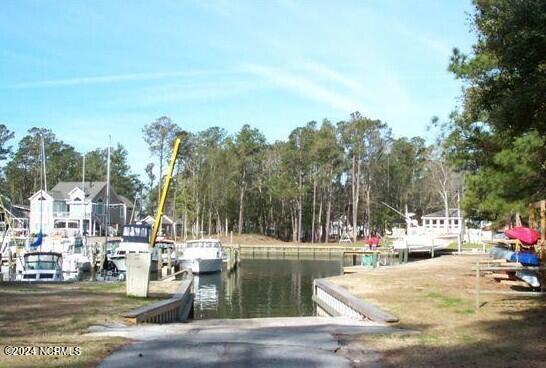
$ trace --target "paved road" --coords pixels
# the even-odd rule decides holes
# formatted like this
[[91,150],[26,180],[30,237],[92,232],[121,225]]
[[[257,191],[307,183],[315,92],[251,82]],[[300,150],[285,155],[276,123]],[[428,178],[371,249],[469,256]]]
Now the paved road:
[[349,358],[342,354],[343,350],[339,351],[338,337],[357,334],[388,333],[396,329],[369,322],[362,322],[339,317],[334,318],[320,317],[300,317],[298,318],[270,318],[227,320],[202,320],[183,324],[145,325],[126,327],[94,327],[90,329],[90,335],[99,336],[120,336],[130,338],[136,341],[108,357],[99,365],[103,368],[167,367],[261,367],[351,367],[351,363],[358,366],[362,366],[368,355],[372,364],[377,358],[374,354],[352,354]]

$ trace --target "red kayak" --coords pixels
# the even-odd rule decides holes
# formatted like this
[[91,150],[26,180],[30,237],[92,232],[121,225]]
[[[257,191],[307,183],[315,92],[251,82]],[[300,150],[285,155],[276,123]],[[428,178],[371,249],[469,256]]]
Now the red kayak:
[[536,231],[530,228],[526,227],[515,227],[505,231],[505,235],[511,239],[516,239],[520,240],[524,244],[529,245],[533,245],[537,243],[538,239],[540,238],[540,234]]
[[368,238],[366,241],[367,244],[370,245],[378,246],[381,240],[379,237],[375,236]]

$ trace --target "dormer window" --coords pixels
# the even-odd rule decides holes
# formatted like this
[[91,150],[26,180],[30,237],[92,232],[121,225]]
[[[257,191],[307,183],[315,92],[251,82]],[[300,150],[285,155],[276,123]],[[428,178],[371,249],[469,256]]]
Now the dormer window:
[[82,200],[78,197],[76,197],[72,200],[76,202],[78,201],[80,201]]

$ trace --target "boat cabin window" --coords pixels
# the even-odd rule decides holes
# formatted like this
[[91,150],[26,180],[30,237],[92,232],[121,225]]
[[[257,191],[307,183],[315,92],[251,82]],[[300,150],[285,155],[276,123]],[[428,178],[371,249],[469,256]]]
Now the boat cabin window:
[[150,231],[150,227],[146,226],[138,226],[126,225],[123,229],[123,237],[124,241],[137,242],[143,242],[147,243],[149,240]]
[[58,266],[59,256],[51,254],[42,254],[38,255],[29,255],[25,257],[25,270],[55,270]]

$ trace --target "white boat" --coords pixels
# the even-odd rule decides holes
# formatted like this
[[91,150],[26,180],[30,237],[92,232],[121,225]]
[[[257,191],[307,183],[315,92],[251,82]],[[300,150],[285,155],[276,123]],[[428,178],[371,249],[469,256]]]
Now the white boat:
[[131,224],[123,226],[122,240],[118,247],[115,249],[114,253],[110,256],[110,260],[115,266],[119,272],[126,272],[126,255],[130,253],[152,253],[152,271],[157,271],[157,249],[151,249],[149,245],[149,241],[151,230],[150,226],[146,224]]
[[411,253],[429,252],[442,250],[448,248],[450,244],[457,241],[459,234],[452,232],[447,229],[441,228],[433,230],[419,225],[417,220],[412,218],[416,213],[409,213],[406,205],[405,214],[383,202],[384,205],[404,217],[406,224],[406,229],[398,228],[394,228],[388,238],[392,240],[394,249],[407,249]]
[[202,239],[198,240],[186,241],[180,263],[181,268],[191,269],[193,273],[197,274],[202,273],[208,273],[219,272],[222,270],[223,260],[223,247],[220,241],[216,239]]
[[409,228],[409,234],[398,237],[392,237],[393,241],[393,247],[396,249],[404,249],[408,248],[409,252],[419,253],[420,252],[431,252],[431,250],[437,251],[447,249],[451,243],[456,242],[458,234],[452,234],[448,233],[444,234],[435,234],[430,232],[422,231],[418,228]]
[[54,252],[29,252],[23,255],[24,263],[24,268],[21,277],[21,281],[63,281],[62,260],[62,254]]

